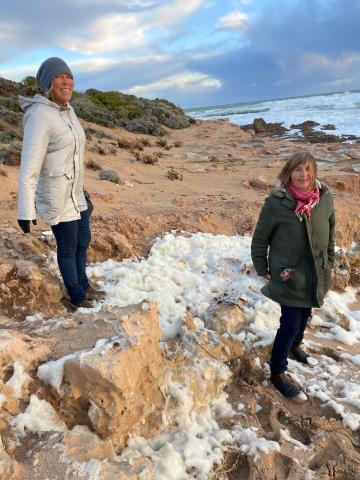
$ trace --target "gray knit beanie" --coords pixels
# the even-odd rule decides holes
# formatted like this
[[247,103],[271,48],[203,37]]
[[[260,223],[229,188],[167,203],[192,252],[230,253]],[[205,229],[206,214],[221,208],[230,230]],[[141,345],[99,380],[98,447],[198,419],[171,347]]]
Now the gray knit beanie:
[[51,86],[53,79],[58,75],[63,74],[67,74],[73,78],[73,74],[67,64],[61,59],[57,57],[50,57],[43,62],[40,66],[36,76],[37,82],[39,86],[45,90],[48,90]]

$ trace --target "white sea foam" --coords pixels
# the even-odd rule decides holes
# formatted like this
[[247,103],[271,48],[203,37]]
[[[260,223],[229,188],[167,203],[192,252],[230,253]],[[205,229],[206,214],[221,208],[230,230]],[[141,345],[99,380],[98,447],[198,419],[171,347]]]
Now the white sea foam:
[[[121,262],[108,261],[96,264],[88,270],[90,274],[103,278],[102,285],[106,292],[106,303],[122,306],[142,302],[147,298],[154,299],[158,305],[160,321],[165,336],[169,338],[181,332],[182,321],[188,310],[195,316],[198,328],[202,328],[204,314],[215,298],[244,299],[246,303],[245,312],[248,330],[232,336],[244,342],[249,349],[271,343],[279,323],[279,306],[259,293],[264,281],[257,277],[251,266],[249,237],[228,237],[199,233],[187,238],[170,234],[156,240],[147,259],[139,261],[128,260]],[[257,460],[260,454],[281,449],[278,443],[261,438],[254,429],[244,428],[238,424],[227,430],[221,428],[217,422],[218,417],[231,417],[236,414],[223,395],[213,401],[209,409],[197,415],[192,414],[192,394],[182,385],[173,382],[169,387],[169,395],[176,399],[177,407],[169,423],[164,417],[164,432],[149,439],[133,437],[117,460],[131,460],[143,456],[151,458],[156,469],[157,478],[196,478],[188,473],[193,471],[198,479],[207,479],[215,464],[222,461],[224,449],[231,445]],[[318,355],[318,365],[309,366],[290,360],[289,369],[297,380],[303,385],[308,396],[317,397],[325,407],[332,408],[342,419],[344,424],[354,430],[360,427],[360,414],[353,411],[360,408],[360,374],[353,371],[353,364],[358,365],[358,356],[341,353],[341,364],[326,355]],[[327,325],[330,341],[348,340],[340,336],[337,322],[344,318],[348,319],[350,332],[341,329],[353,338],[353,344],[360,344],[360,312],[352,312],[347,306],[354,301],[354,290],[349,289],[343,294],[331,292],[317,318],[316,325]],[[64,359],[42,365],[37,375],[55,388],[60,388]],[[98,352],[108,347],[112,340],[100,340],[94,349]],[[294,443],[285,430],[281,437]],[[269,369],[258,359],[257,368]],[[321,348],[320,344],[308,341],[309,346]],[[242,414],[243,405],[239,403],[237,415]],[[223,376],[227,373],[219,368],[218,375]],[[62,427],[55,423],[54,429]],[[84,351],[77,355],[87,355]],[[262,385],[268,386],[266,379]],[[32,424],[32,415],[28,423]]]

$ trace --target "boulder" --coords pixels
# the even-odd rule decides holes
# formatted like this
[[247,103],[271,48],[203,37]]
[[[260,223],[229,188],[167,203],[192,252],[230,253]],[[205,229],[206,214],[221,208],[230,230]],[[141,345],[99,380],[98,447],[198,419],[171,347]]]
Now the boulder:
[[133,247],[124,235],[112,231],[110,234],[105,228],[103,231],[93,231],[92,239],[88,254],[89,262],[104,261],[110,258],[117,261],[121,261],[125,258],[130,258],[134,256]]
[[[255,134],[261,134],[265,136],[280,136],[287,132],[289,130],[281,125],[283,124],[281,123],[268,123],[262,118],[255,118],[252,125],[253,131],[254,129]],[[244,125],[240,128],[244,129]]]
[[20,359],[23,367],[26,372],[33,370],[39,363],[44,361],[49,355],[50,347],[48,342],[44,342],[44,338],[36,338],[11,330],[0,330],[0,379],[4,380],[8,374],[10,368],[12,372],[14,362]]
[[[102,438],[111,440],[116,449],[123,447],[130,432],[135,435],[151,436],[158,431],[161,425],[162,412],[165,404],[165,398],[163,393],[164,371],[165,366],[163,354],[158,342],[162,336],[155,304],[146,302],[133,308],[131,315],[120,318],[118,337],[108,341],[100,341],[94,349],[64,360],[64,373],[61,385],[57,394],[69,416],[68,422],[78,423],[77,417],[85,417],[88,423]],[[43,366],[39,371],[45,371]]]
[[243,307],[243,301],[241,300],[235,303],[230,302],[226,302],[210,306],[204,316],[205,325],[206,327],[219,333],[234,333],[239,332],[244,325],[245,321]]

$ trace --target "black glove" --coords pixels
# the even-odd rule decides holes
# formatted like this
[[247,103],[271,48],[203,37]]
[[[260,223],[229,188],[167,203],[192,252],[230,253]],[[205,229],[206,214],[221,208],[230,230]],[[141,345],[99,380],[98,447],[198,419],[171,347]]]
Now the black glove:
[[[30,233],[30,220],[19,220],[18,218],[18,223],[23,232],[26,234],[26,233]],[[37,221],[36,220],[32,220],[32,222],[35,226],[37,223]]]

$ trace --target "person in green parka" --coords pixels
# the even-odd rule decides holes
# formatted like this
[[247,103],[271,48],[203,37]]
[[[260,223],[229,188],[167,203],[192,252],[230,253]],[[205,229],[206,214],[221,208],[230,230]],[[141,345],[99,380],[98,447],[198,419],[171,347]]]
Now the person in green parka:
[[286,397],[295,397],[301,392],[284,373],[287,369],[287,359],[290,353],[296,360],[305,364],[310,363],[309,355],[301,347],[305,329],[313,307],[320,307],[323,303],[324,297],[330,287],[332,270],[334,262],[334,239],[335,217],[333,197],[329,189],[317,180],[317,165],[314,157],[309,152],[297,152],[289,158],[278,176],[279,186],[266,200],[260,214],[253,237],[251,248],[252,260],[257,274],[266,280],[266,284],[261,290],[264,295],[280,304],[281,310],[280,325],[275,337],[270,361],[271,383]]

